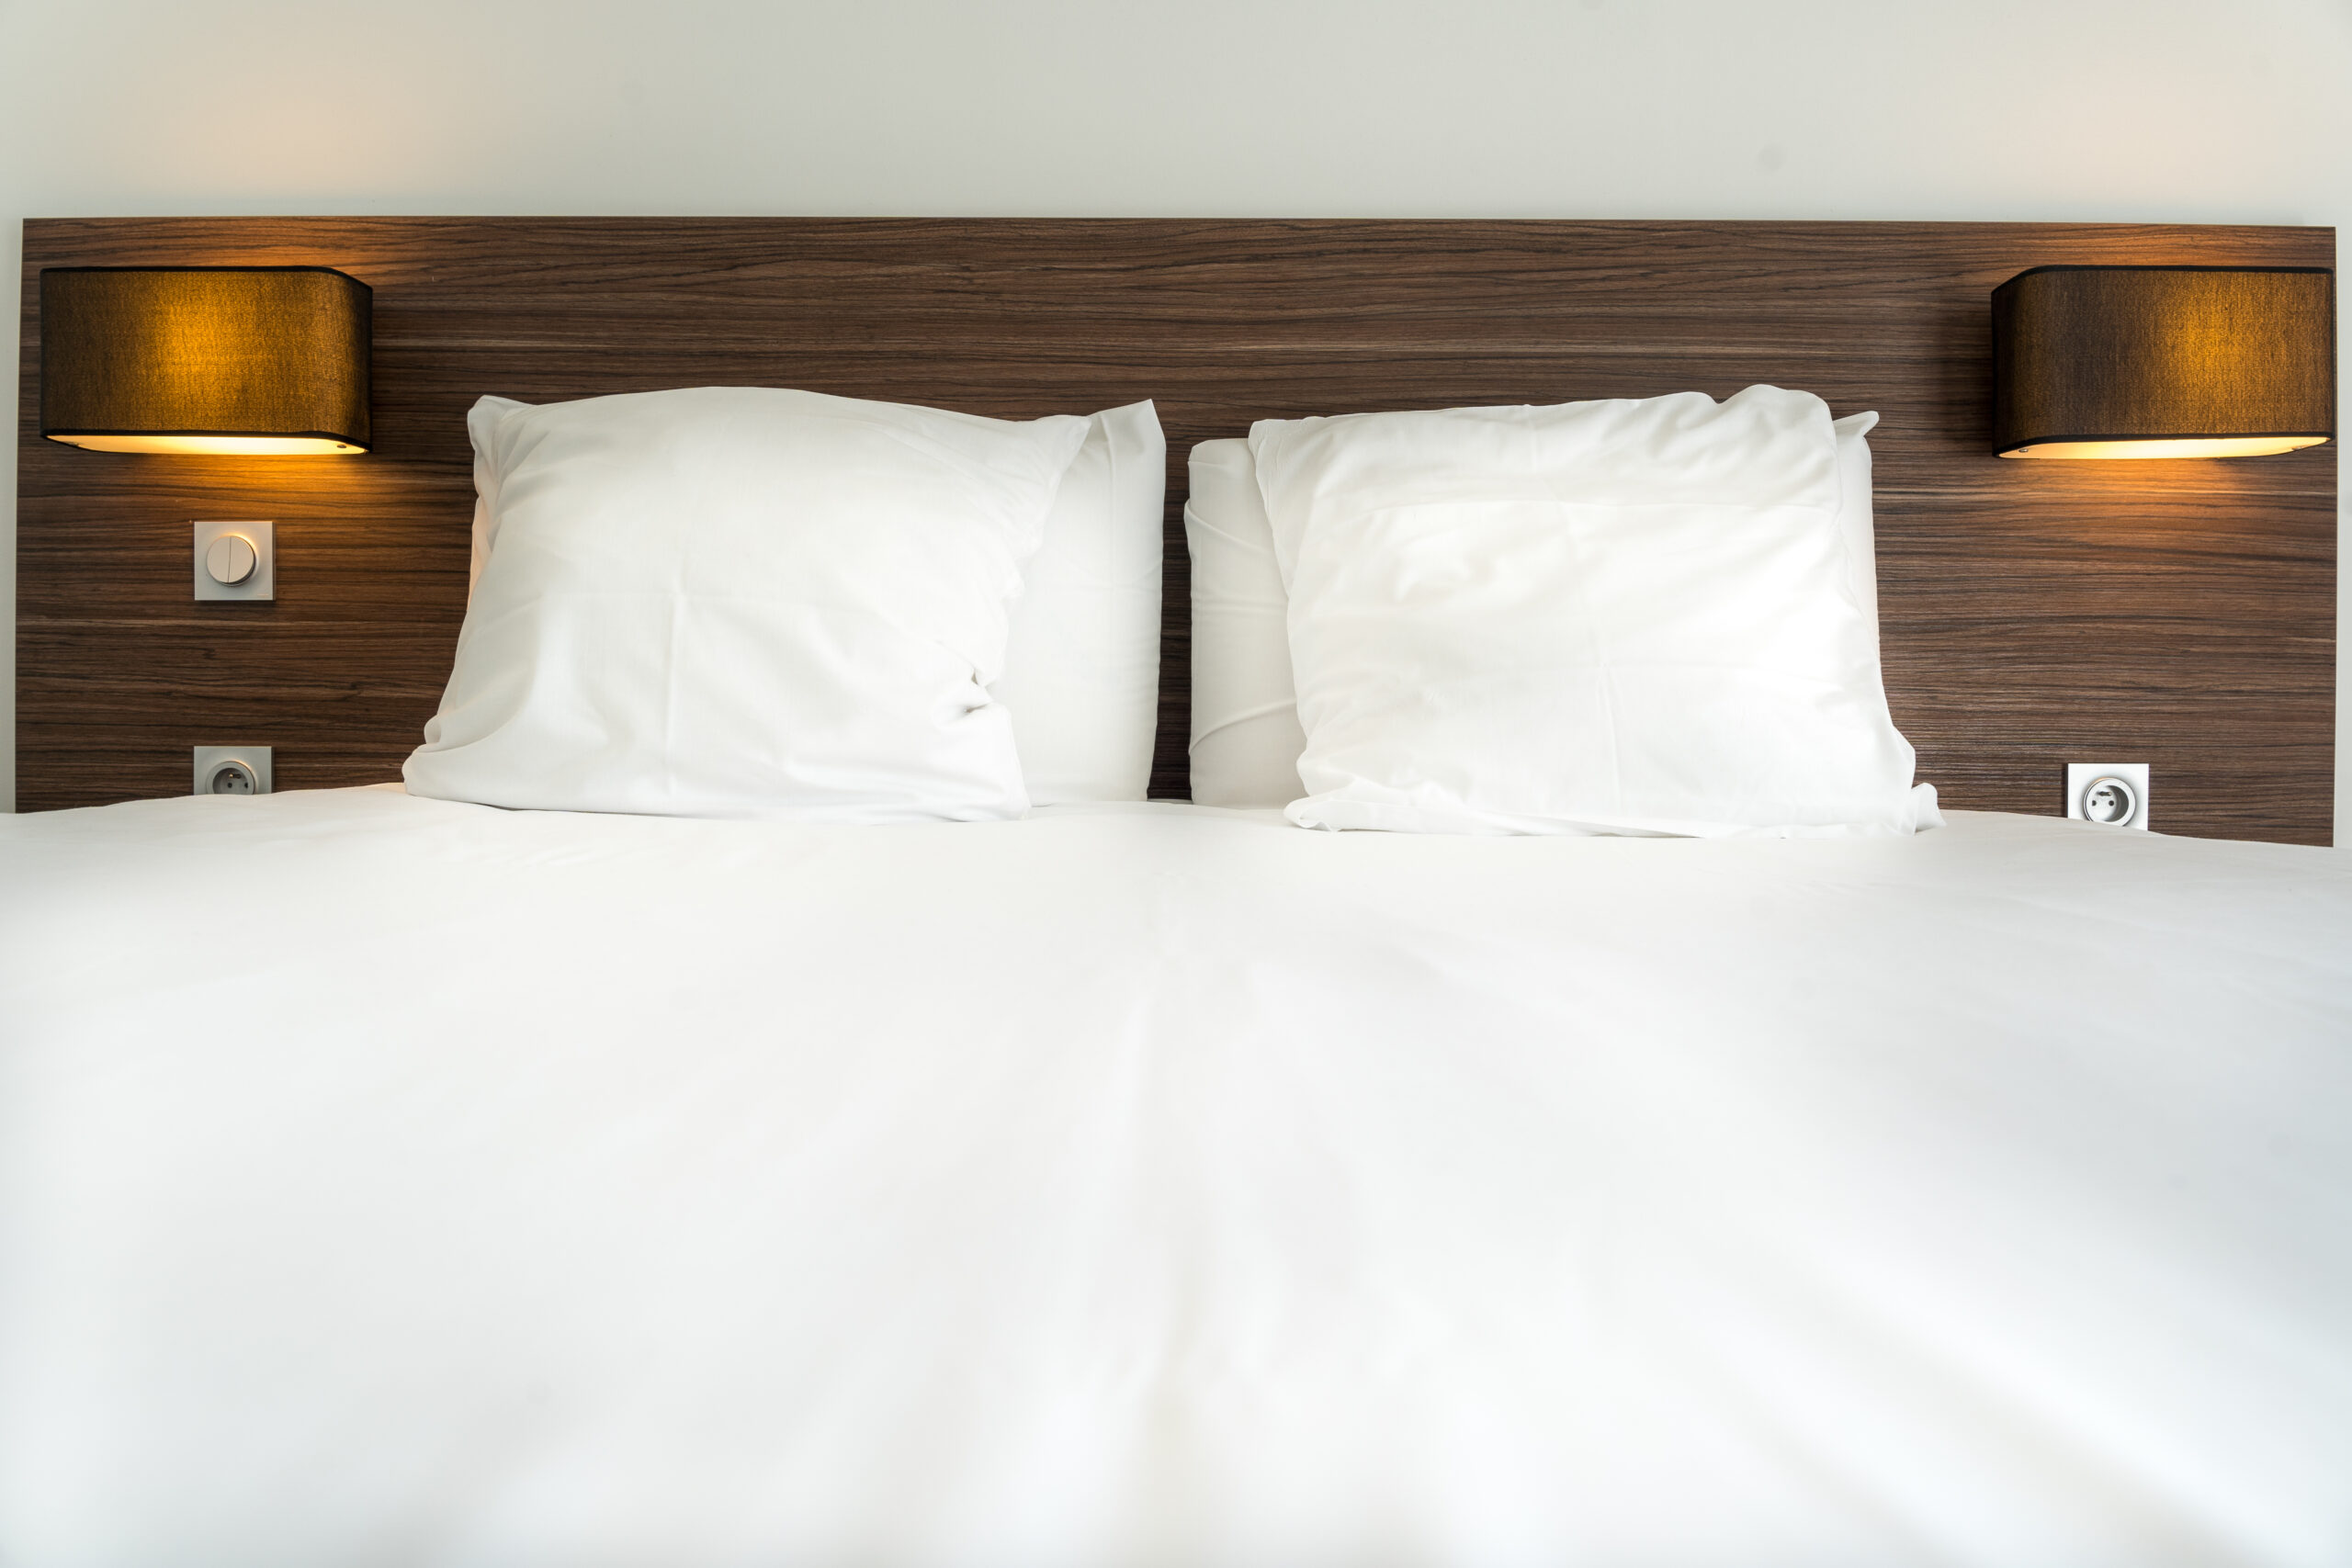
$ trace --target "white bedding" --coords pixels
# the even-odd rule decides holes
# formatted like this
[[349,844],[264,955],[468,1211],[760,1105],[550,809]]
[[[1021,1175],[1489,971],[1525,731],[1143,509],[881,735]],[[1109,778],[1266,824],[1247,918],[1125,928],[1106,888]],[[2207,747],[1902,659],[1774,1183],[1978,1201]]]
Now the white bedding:
[[1792,1568],[2352,1562],[2352,863],[2322,852],[2177,840],[2051,820],[1965,814],[1916,840],[1724,841],[1331,836],[1185,806],[1069,808],[1004,824],[853,828],[503,813],[373,790],[155,802],[0,823],[0,1563],[51,1565],[824,1565],[1479,1564]]

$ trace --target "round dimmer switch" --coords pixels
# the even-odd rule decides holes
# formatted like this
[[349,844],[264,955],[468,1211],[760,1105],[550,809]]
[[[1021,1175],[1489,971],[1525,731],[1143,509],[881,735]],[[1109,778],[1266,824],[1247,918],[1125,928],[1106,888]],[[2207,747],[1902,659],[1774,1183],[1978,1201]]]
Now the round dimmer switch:
[[243,581],[252,576],[257,563],[257,554],[251,541],[241,536],[231,534],[222,536],[212,541],[206,553],[206,569],[211,579],[223,585],[233,585]]

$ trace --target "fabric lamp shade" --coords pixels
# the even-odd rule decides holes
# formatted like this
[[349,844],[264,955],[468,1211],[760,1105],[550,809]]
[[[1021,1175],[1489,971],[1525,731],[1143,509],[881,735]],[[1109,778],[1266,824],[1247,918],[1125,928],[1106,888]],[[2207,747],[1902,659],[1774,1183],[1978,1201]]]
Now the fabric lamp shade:
[[339,270],[317,266],[266,267],[47,267],[40,273],[41,433],[50,439],[101,451],[261,455],[351,454],[370,446],[369,383],[372,290]]
[[2324,269],[2058,265],[2032,268],[2004,283],[1992,296],[1995,372],[1994,447],[2004,457],[2207,457],[2260,456],[2316,445],[2333,437],[2335,412],[2334,273]]

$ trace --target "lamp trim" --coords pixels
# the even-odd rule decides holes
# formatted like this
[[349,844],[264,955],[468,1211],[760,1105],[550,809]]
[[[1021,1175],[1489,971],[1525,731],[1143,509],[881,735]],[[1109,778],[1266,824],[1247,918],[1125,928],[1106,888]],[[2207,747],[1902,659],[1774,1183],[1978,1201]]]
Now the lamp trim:
[[119,264],[116,265],[82,265],[45,266],[39,269],[40,274],[59,273],[175,272],[318,272],[340,276],[372,295],[372,286],[341,268],[319,264],[173,264],[141,265]]
[[2022,278],[2049,272],[2138,271],[2199,272],[2243,274],[2257,273],[2335,275],[2334,267],[2301,265],[2235,265],[2203,264],[2045,264],[2027,268],[2013,275],[1996,288],[1996,292]]
[[1996,447],[1996,456],[2035,446],[2097,442],[2119,444],[2149,442],[2210,440],[2303,440],[2316,445],[2332,443],[2335,438],[2335,431],[2212,431],[2119,434],[2111,433],[2040,434]]
[[353,446],[361,446],[345,434],[320,430],[193,429],[164,429],[143,427],[110,429],[89,428],[71,429],[45,429],[40,433],[45,438],[65,440],[76,436],[146,436],[332,440]]

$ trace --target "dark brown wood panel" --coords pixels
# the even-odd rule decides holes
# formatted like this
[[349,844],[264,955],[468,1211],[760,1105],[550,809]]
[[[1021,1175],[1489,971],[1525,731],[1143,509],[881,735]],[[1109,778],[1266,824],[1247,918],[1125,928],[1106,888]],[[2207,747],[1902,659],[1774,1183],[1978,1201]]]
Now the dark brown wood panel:
[[[1186,450],[1263,417],[1703,390],[1720,398],[1759,379],[1816,390],[1840,413],[1874,408],[1882,613],[1891,702],[1951,806],[2057,812],[2066,759],[2150,759],[2158,825],[2171,831],[2325,843],[2332,817],[2335,447],[2234,463],[2016,463],[1989,457],[1989,290],[2019,269],[2054,262],[2334,265],[2332,229],[2033,224],[426,219],[38,220],[27,223],[19,485],[18,804],[27,810],[185,792],[190,745],[216,739],[273,744],[283,787],[391,780],[434,707],[463,612],[471,491],[463,412],[484,391],[536,400],[708,383],[785,385],[1023,417],[1156,399],[1170,442],[1168,605],[1156,795],[1183,795],[1190,627],[1181,522]],[[375,452],[366,457],[243,460],[92,455],[38,439],[36,273],[44,265],[330,264],[376,288]],[[267,605],[191,603],[187,522],[210,517],[277,520],[279,599]]]

